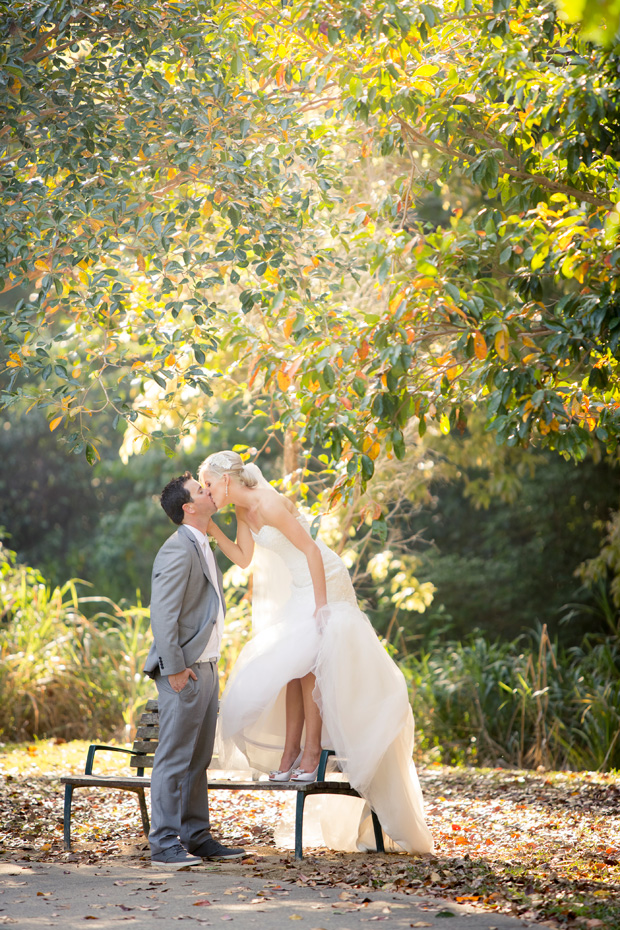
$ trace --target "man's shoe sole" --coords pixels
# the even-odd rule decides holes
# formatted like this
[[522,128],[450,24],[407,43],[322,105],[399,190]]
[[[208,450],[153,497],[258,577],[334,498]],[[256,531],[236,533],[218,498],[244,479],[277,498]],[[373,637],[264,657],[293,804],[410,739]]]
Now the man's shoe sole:
[[202,857],[202,861],[224,861],[240,859],[246,858],[248,855],[248,853],[244,851],[243,853],[236,853],[228,855],[217,855]]
[[197,861],[183,862],[167,862],[151,859],[150,867],[173,870],[177,870],[201,866],[204,862],[200,857]]

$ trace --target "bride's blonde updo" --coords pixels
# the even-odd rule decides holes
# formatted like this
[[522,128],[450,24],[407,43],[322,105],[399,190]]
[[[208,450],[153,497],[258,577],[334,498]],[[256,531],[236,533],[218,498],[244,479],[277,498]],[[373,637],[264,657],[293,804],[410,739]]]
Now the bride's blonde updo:
[[245,466],[239,454],[229,450],[225,450],[209,455],[201,464],[198,471],[199,479],[202,483],[204,475],[208,472],[220,477],[231,476],[247,487],[251,488],[256,486],[258,482],[251,465]]

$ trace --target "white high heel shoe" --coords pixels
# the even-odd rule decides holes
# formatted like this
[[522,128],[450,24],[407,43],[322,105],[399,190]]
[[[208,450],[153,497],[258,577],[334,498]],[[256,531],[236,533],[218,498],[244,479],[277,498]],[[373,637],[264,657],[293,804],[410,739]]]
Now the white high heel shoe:
[[301,759],[303,754],[303,748],[291,767],[287,770],[274,770],[269,773],[269,780],[277,782],[285,782],[289,781],[294,770],[295,770]]
[[319,766],[318,764],[314,771],[308,772],[301,769],[296,769],[289,780],[293,782],[311,783],[317,780]]

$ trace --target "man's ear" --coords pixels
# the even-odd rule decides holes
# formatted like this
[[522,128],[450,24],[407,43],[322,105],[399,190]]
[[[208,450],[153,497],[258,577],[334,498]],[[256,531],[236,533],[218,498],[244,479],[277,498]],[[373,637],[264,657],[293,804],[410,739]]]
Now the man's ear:
[[183,503],[182,508],[184,512],[190,514],[195,512],[194,507],[194,501]]

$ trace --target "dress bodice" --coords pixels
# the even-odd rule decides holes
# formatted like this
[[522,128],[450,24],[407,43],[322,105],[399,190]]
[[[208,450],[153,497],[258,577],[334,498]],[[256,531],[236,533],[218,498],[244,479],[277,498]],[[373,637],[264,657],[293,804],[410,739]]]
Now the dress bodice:
[[[251,531],[256,544],[276,553],[284,562],[290,574],[290,580],[296,589],[307,588],[310,594],[312,590],[312,580],[306,555],[299,549],[276,527],[266,524],[257,533]],[[328,602],[345,601],[356,603],[356,599],[347,568],[341,558],[322,541],[317,538],[316,543],[321,553],[326,577]],[[297,511],[296,518],[310,536],[310,526],[305,516]]]

